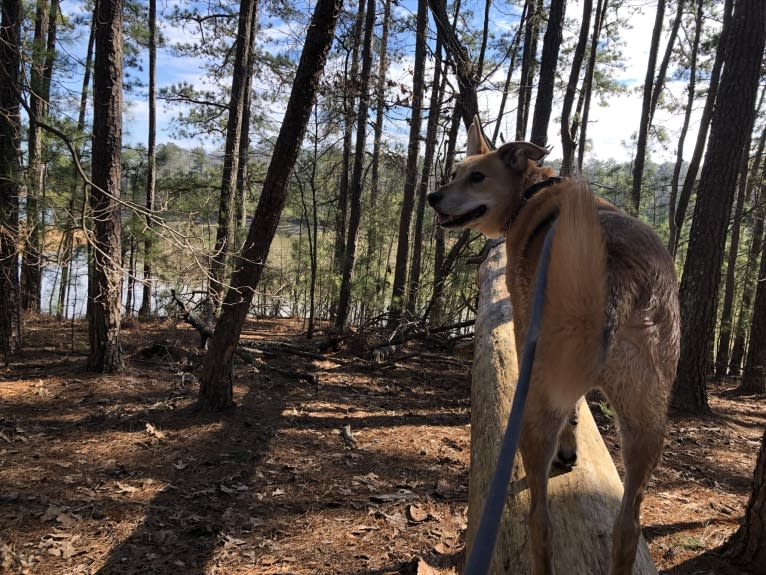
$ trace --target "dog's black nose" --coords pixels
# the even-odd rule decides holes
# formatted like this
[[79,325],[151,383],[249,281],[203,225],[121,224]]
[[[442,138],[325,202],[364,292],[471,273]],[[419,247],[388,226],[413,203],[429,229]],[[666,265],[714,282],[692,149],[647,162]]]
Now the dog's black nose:
[[435,191],[435,192],[430,193],[427,195],[427,199],[430,206],[434,206],[438,204],[442,198],[443,194],[439,191]]

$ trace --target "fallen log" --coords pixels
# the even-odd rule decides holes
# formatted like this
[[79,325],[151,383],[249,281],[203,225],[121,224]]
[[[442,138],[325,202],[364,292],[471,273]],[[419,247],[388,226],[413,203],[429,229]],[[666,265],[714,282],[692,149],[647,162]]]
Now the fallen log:
[[[480,295],[475,328],[475,346],[471,393],[471,440],[467,548],[468,554],[473,545],[507,421],[518,375],[518,368],[509,298],[505,284],[505,246],[501,244],[491,249],[479,272]],[[554,565],[557,573],[600,575],[610,573],[612,526],[618,511],[623,489],[617,470],[596,426],[587,404],[584,400],[580,405],[577,431],[578,449],[577,464],[571,471],[553,476],[549,481],[550,510]],[[529,511],[529,496],[521,457],[517,454],[512,478],[491,567],[490,574],[522,574],[530,572],[526,519]],[[643,536],[640,540],[633,575],[657,574]]]

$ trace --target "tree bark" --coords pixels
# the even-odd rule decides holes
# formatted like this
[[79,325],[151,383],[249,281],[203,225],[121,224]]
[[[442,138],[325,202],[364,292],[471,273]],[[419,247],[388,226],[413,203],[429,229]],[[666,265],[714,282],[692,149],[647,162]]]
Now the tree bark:
[[43,212],[40,204],[44,195],[45,177],[46,168],[43,158],[44,139],[40,123],[46,120],[48,113],[48,103],[50,95],[50,84],[56,44],[58,0],[38,0],[36,9],[29,88],[30,123],[28,143],[28,181],[25,211],[26,217],[21,274],[21,306],[25,311],[40,312],[42,279],[42,227],[41,216]]
[[681,303],[682,343],[678,374],[674,383],[671,403],[676,409],[696,413],[705,413],[709,411],[706,394],[706,378],[716,307],[716,298],[721,276],[721,266],[727,227],[740,164],[741,151],[747,147],[753,127],[755,105],[765,37],[766,5],[760,0],[743,0],[736,3],[731,18],[731,41],[726,41],[726,54],[716,106],[711,121],[711,134],[702,171],[679,294]]
[[744,520],[739,528],[722,549],[723,554],[735,564],[749,570],[754,575],[766,575],[766,430],[763,436],[754,474],[750,498],[745,513]]
[[[475,327],[475,346],[471,393],[471,459],[470,463],[467,552],[472,548],[510,410],[518,369],[511,310],[505,282],[505,247],[500,245],[491,249],[479,272],[480,294]],[[585,401],[579,406],[579,423],[577,427],[578,461],[572,471],[552,477],[549,481],[550,510],[554,565],[557,573],[607,574],[611,565],[611,527],[617,515],[622,495],[622,487],[619,476]],[[529,495],[522,461],[518,454],[490,571],[491,574],[528,573],[530,568],[526,518],[529,511]],[[656,573],[645,541],[641,537],[633,574],[652,574]]]
[[405,308],[407,296],[407,276],[410,246],[410,231],[415,204],[415,193],[418,181],[418,170],[422,116],[421,112],[423,99],[426,53],[426,30],[429,19],[425,2],[418,2],[418,7],[416,20],[415,53],[410,121],[410,130],[400,217],[391,304],[391,326],[399,321]]
[[592,0],[583,0],[583,14],[581,24],[580,33],[573,57],[571,70],[562,106],[561,127],[562,155],[561,176],[571,176],[574,172],[574,158],[579,119],[571,120],[571,113],[577,89],[581,67],[584,59],[588,38],[592,8]]
[[720,80],[725,57],[731,19],[733,0],[725,0],[723,11],[723,23],[719,37],[715,60],[710,73],[707,95],[701,116],[694,150],[687,169],[683,185],[679,194],[675,212],[675,230],[674,245],[672,251],[673,255],[677,254],[680,237],[680,230],[682,229],[687,210],[696,182],[697,176],[706,146],[713,113],[716,107]]
[[245,100],[245,91],[248,84],[251,36],[254,32],[253,25],[258,5],[258,0],[243,0],[240,4],[235,56],[226,132],[221,190],[219,203],[218,224],[214,249],[210,259],[209,295],[218,306],[224,291],[223,279],[224,279],[227,259],[232,250],[233,237],[232,230],[234,201],[235,197],[240,149],[240,141],[244,128],[243,123]]
[[283,120],[249,232],[232,278],[231,285],[226,294],[222,311],[202,367],[200,385],[199,406],[212,411],[233,407],[232,364],[238,340],[274,236],[287,196],[289,177],[295,163],[315,99],[329,49],[333,39],[342,0],[319,0],[313,13]]
[[687,135],[696,96],[697,70],[697,64],[704,12],[704,0],[698,0],[695,21],[694,37],[690,47],[689,81],[687,87],[687,99],[684,114],[684,119],[677,143],[676,156],[673,173],[671,179],[671,187],[668,210],[668,224],[669,228],[668,249],[675,257],[679,228],[676,221],[676,215],[679,190],[680,173],[684,162],[683,157],[685,140]]
[[[753,181],[757,179],[760,173],[760,168],[766,142],[766,129],[761,134],[752,166],[749,165],[749,148],[744,149],[740,179],[731,230],[723,299],[721,305],[718,345],[714,367],[715,377],[720,379],[726,376],[730,360],[730,351],[733,327],[733,312],[735,291],[737,259],[740,251],[740,238],[746,197],[753,195]],[[761,101],[766,92],[761,91]]]
[[[748,393],[766,393],[766,258],[762,253],[754,306],[751,321],[750,338],[747,357],[739,390]],[[764,510],[763,503],[760,510]],[[762,532],[765,526],[761,525]]]
[[587,132],[592,94],[593,81],[596,65],[598,52],[599,40],[604,23],[609,0],[597,0],[596,9],[594,17],[593,32],[591,38],[588,62],[582,87],[581,96],[578,100],[578,113],[581,117],[580,126],[581,133],[577,153],[577,163],[578,171],[582,174],[582,170],[587,139]]
[[89,281],[89,354],[86,367],[91,371],[112,373],[124,370],[124,357],[120,339],[122,281],[121,250],[121,222],[119,204],[121,176],[123,46],[122,42],[123,0],[98,0],[95,9],[96,26],[95,35],[93,137],[92,164],[92,189],[89,197],[92,220],[92,274]]
[[[744,285],[735,332],[735,337],[729,362],[729,373],[733,375],[740,375],[746,350],[746,341],[748,321],[756,287],[762,283],[758,281],[758,259],[763,247],[764,227],[764,214],[766,207],[761,199],[762,192],[754,197],[754,202],[755,207],[752,212],[752,222],[751,241],[746,268],[743,281]],[[762,177],[766,176],[766,166],[765,164]]]
[[359,79],[360,89],[357,117],[357,132],[356,136],[354,164],[350,187],[348,228],[343,263],[337,314],[335,320],[335,326],[342,329],[348,320],[348,315],[350,311],[353,274],[356,257],[358,231],[361,219],[361,202],[363,186],[366,142],[367,138],[367,123],[370,99],[369,88],[372,65],[372,40],[375,24],[375,0],[367,0],[364,29],[364,38],[362,50],[362,66]]
[[643,92],[642,107],[636,149],[636,154],[633,165],[631,196],[631,202],[630,206],[632,214],[638,216],[640,208],[641,190],[649,128],[651,123],[653,111],[651,108],[655,69],[666,4],[665,0],[658,0],[655,21],[651,41]]
[[437,37],[435,53],[434,71],[429,106],[429,113],[426,131],[425,148],[423,157],[419,187],[416,195],[415,222],[413,233],[413,244],[406,309],[410,317],[415,317],[420,292],[423,240],[423,226],[425,215],[425,204],[431,178],[431,174],[436,144],[439,113],[441,108],[445,85],[442,78],[441,40]]
[[5,361],[20,349],[22,341],[20,314],[17,238],[19,222],[19,195],[21,187],[21,151],[20,144],[21,122],[20,118],[21,24],[23,17],[23,9],[21,0],[7,0],[0,4],[2,15],[0,19],[0,351]]
[[544,37],[537,93],[530,140],[537,145],[543,146],[547,145],[547,133],[552,109],[556,72],[558,65],[558,56],[562,38],[566,4],[566,0],[551,0],[548,22]]
[[518,92],[517,115],[515,140],[524,140],[526,136],[529,112],[531,106],[532,90],[536,68],[536,52],[543,4],[542,0],[526,0],[525,7],[527,14],[523,42],[520,85]]
[[156,59],[157,53],[156,0],[149,0],[149,45],[148,112],[147,174],[145,202],[146,209],[144,239],[142,301],[138,313],[140,317],[148,317],[151,313],[152,277],[152,250],[153,240],[152,233],[156,178]]

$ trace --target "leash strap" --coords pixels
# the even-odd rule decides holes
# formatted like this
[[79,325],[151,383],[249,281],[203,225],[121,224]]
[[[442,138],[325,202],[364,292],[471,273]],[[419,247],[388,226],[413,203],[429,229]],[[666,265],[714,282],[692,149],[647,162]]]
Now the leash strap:
[[463,575],[484,575],[488,572],[493,554],[513,467],[514,458],[520,434],[525,403],[529,386],[536,347],[541,325],[544,297],[552,239],[556,226],[555,221],[546,234],[541,254],[535,287],[531,318],[526,338],[524,352],[508,422],[498,456],[498,461],[471,552],[466,563]]

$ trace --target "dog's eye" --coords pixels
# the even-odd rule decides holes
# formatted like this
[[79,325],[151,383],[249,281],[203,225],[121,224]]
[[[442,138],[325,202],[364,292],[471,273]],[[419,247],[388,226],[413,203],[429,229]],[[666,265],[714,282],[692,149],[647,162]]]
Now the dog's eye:
[[479,183],[483,181],[485,179],[485,175],[483,173],[474,171],[469,174],[469,182],[473,184]]

